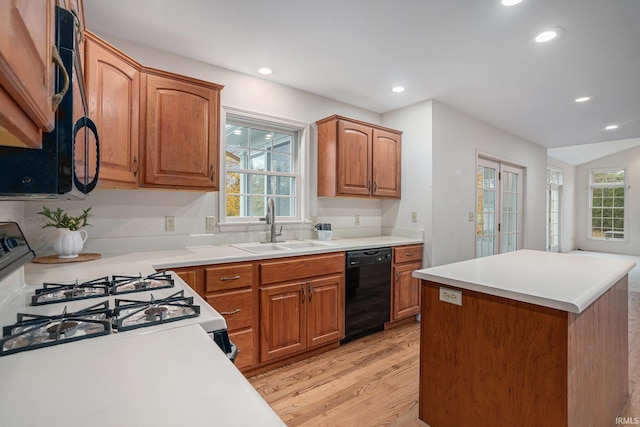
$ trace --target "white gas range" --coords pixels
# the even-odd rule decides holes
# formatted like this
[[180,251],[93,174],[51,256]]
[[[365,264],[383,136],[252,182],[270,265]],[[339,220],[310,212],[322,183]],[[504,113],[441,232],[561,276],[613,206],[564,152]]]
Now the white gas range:
[[[116,276],[72,277],[61,280],[60,273],[54,274],[54,284],[25,284],[23,264],[34,257],[16,223],[0,223],[0,324],[3,333],[0,339],[0,423],[15,426],[49,425],[138,426],[211,425],[269,425],[280,426],[284,424],[232,364],[236,349],[228,339],[225,320],[173,272],[113,272]],[[46,401],[31,407],[35,396]],[[84,276],[91,274],[92,268],[80,268]],[[132,274],[122,278],[117,274]]]

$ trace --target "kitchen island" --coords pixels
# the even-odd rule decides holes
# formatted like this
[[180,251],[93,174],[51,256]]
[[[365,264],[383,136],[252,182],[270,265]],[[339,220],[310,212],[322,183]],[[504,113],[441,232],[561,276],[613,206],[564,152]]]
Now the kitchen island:
[[634,262],[528,250],[514,252],[414,271],[413,276],[422,279],[422,306],[419,417],[433,427],[456,425],[500,426],[505,425],[532,426],[613,426],[628,396],[628,272],[635,266]]

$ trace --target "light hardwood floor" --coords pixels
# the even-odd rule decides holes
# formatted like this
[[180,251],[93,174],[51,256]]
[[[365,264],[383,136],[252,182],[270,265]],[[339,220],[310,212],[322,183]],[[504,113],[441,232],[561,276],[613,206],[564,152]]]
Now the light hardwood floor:
[[[374,334],[315,357],[249,378],[250,382],[273,408],[288,426],[343,426],[347,427],[390,426],[428,426],[418,418],[419,328],[418,322],[397,328]],[[631,421],[640,416],[640,292],[630,292],[629,303],[630,396],[622,415]],[[612,418],[611,426],[626,425]]]

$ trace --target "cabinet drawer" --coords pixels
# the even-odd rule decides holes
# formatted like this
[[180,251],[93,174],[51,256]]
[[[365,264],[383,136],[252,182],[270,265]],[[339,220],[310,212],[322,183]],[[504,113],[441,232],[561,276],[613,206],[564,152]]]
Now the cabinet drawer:
[[407,246],[401,246],[393,248],[393,264],[415,261],[422,260],[422,255],[423,245],[411,245]]
[[206,299],[207,303],[213,307],[217,311],[224,316],[229,331],[237,329],[249,327],[252,325],[253,313],[253,297],[252,288],[248,289],[228,292],[221,292],[214,294],[207,294]]
[[230,340],[235,344],[238,349],[238,355],[235,362],[235,366],[239,369],[248,368],[255,366],[255,355],[254,337],[255,335],[253,329],[248,329],[229,333]]
[[275,261],[266,261],[260,263],[260,285],[282,282],[293,280],[297,280],[337,273],[344,273],[345,267],[345,257],[344,253],[331,253],[331,254],[303,256]]
[[251,263],[243,263],[239,264],[234,264],[217,267],[209,267],[205,268],[205,293],[214,292],[218,291],[252,286],[253,280],[253,267]]

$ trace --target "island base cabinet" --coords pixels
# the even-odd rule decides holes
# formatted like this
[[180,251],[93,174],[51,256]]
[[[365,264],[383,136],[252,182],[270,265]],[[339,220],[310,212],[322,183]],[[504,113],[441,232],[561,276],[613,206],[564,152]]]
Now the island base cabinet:
[[[628,340],[627,333],[628,311],[627,280],[626,276],[583,311],[577,314],[452,287],[422,280],[422,287],[419,417],[432,427],[444,427],[453,425],[476,426],[552,426],[574,427],[615,425],[615,419],[621,413],[628,394]],[[440,301],[440,287],[462,291],[461,305]]]

